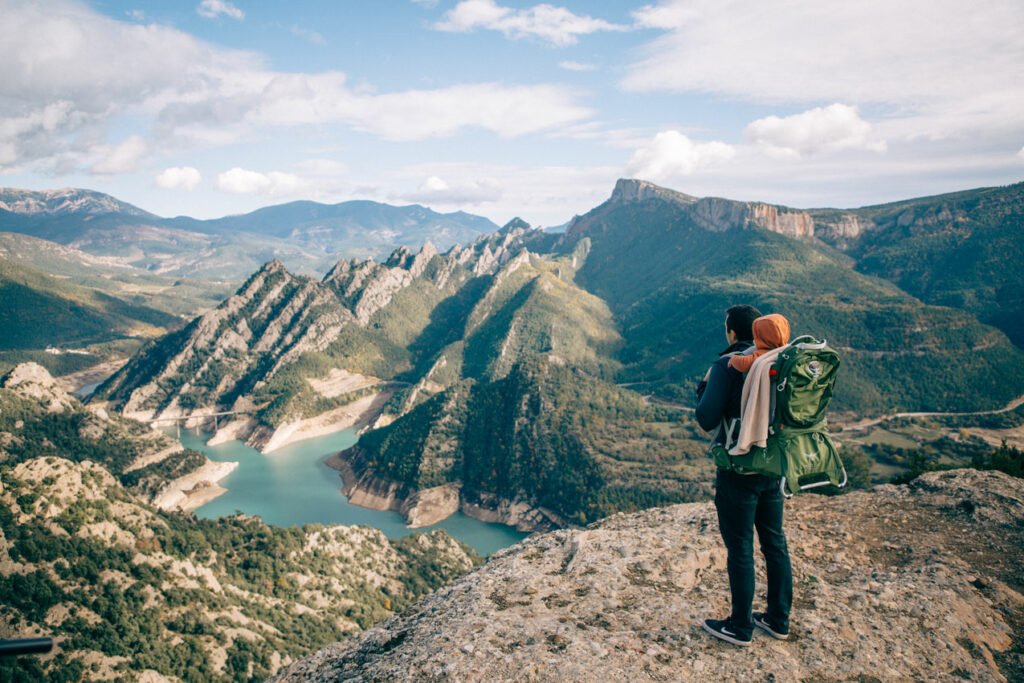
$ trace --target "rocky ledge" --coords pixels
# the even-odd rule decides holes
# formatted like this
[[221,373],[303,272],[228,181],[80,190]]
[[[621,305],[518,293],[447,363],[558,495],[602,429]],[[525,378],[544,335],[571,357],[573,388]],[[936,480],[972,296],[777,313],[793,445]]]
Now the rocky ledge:
[[725,557],[712,504],[688,504],[611,517],[586,529],[562,530],[532,537],[492,556],[486,565],[368,632],[325,648],[281,671],[275,681],[468,681],[795,680],[820,681],[937,680],[1022,680],[1024,665],[1024,481],[1000,473],[958,470],[924,475],[908,485],[831,497],[804,495],[787,504],[787,530],[794,570],[795,598],[791,639],[780,642],[757,632],[752,647],[742,649],[710,638],[698,625],[707,616],[723,617],[729,609]]

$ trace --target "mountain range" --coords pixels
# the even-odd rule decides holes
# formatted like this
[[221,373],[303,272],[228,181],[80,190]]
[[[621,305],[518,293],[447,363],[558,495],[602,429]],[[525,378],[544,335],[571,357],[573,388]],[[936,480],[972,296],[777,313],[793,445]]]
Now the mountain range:
[[99,192],[76,189],[36,191],[0,188],[0,232],[20,233],[66,245],[113,263],[163,275],[242,280],[265,261],[278,258],[299,272],[319,272],[342,257],[382,257],[401,244],[418,247],[427,239],[445,248],[498,228],[487,219],[462,212],[442,214],[418,205],[400,207],[368,201],[353,201],[330,205],[307,201],[299,201],[218,219],[200,220],[187,217],[163,218]]
[[[758,203],[693,197],[637,180],[620,180],[608,201],[572,221],[562,235],[537,230],[516,219],[495,233],[441,253],[429,243],[416,253],[400,247],[384,262],[342,259],[320,280],[290,273],[278,260],[265,265],[223,304],[144,350],[97,392],[97,397],[139,418],[232,411],[237,417],[215,439],[239,436],[266,450],[351,411],[347,406],[360,399],[374,427],[340,459],[349,495],[425,523],[459,508],[484,517],[542,526],[594,520],[616,511],[700,498],[710,492],[703,434],[676,404],[692,405],[692,389],[723,343],[721,320],[728,305],[744,302],[788,316],[795,332],[826,338],[844,358],[832,416],[847,419],[904,410],[962,411],[998,407],[1019,395],[1024,384],[1024,353],[998,328],[978,321],[992,312],[984,293],[1009,290],[1020,275],[1010,262],[980,265],[967,258],[988,233],[1007,243],[994,257],[1020,249],[1024,185],[849,211],[802,211]],[[877,265],[904,249],[925,255],[960,249],[957,276],[916,296],[899,287],[907,272]],[[941,281],[945,261],[918,259],[912,284]],[[958,307],[923,302],[955,292],[969,305]],[[507,506],[518,501],[535,510],[526,522]]]

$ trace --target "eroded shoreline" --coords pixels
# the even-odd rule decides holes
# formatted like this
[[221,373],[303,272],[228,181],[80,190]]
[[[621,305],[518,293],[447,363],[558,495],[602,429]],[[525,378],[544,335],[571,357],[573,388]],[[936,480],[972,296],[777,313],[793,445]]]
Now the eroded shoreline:
[[404,517],[409,528],[418,528],[435,524],[460,511],[468,517],[486,523],[497,523],[512,527],[521,532],[528,533],[568,527],[568,522],[552,511],[545,508],[533,507],[522,501],[510,501],[489,493],[475,493],[471,498],[463,492],[461,484],[454,482],[427,489],[413,489],[400,482],[383,478],[361,466],[350,456],[350,449],[333,455],[324,462],[338,471],[343,483],[342,492],[351,504],[379,511],[397,511]]

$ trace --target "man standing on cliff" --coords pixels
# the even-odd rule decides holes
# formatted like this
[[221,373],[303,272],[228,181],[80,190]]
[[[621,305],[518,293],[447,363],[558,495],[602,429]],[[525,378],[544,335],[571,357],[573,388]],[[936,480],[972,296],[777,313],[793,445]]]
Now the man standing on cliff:
[[[782,527],[784,499],[779,487],[779,480],[757,473],[743,474],[719,468],[717,472],[715,502],[721,535],[728,551],[727,567],[731,594],[732,613],[725,619],[706,619],[702,627],[713,636],[739,646],[750,646],[755,625],[777,639],[788,639],[789,617],[792,600],[792,575],[787,545]],[[718,430],[714,442],[725,445],[730,436],[735,437],[739,430],[740,407],[744,375],[729,365],[729,357],[738,354],[746,355],[754,352],[752,325],[761,313],[753,306],[739,305],[726,310],[725,330],[729,346],[712,366],[698,388],[697,420],[704,431]],[[766,564],[767,576],[767,612],[751,613],[755,587],[753,553],[753,532],[756,527]]]

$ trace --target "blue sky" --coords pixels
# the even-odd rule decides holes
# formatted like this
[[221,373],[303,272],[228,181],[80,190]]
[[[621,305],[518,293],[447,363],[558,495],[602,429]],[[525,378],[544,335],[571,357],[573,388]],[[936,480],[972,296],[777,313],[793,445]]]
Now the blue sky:
[[198,0],[159,3],[1,0],[0,61],[8,72],[0,82],[0,185],[33,189],[83,187],[104,191],[161,215],[220,216],[296,199],[334,202],[357,198],[479,213],[501,223],[517,215],[540,226],[557,224],[602,202],[618,177],[640,177],[686,192],[792,205],[850,207],[1024,179],[1024,5],[1016,0],[821,1],[661,0],[657,2],[506,2],[495,0],[292,1]]

